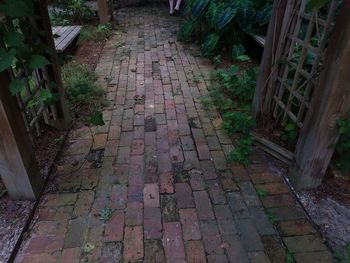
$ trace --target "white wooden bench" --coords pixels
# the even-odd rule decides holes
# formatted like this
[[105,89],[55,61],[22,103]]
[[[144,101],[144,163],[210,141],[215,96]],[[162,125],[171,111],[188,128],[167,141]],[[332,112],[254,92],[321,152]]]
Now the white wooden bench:
[[78,36],[81,30],[81,26],[56,26],[58,27],[53,27],[52,31],[54,39],[56,51],[58,53],[63,53],[73,42]]

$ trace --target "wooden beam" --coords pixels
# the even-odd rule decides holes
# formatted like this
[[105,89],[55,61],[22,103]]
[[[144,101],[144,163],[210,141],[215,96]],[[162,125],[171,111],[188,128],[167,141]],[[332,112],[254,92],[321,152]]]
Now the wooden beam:
[[288,1],[280,0],[274,0],[273,10],[268,28],[268,30],[264,45],[264,50],[262,58],[260,67],[260,71],[257,83],[252,107],[253,111],[253,116],[258,119],[262,113],[263,102],[269,85],[268,84],[274,64],[275,57],[277,48],[280,38],[281,31],[285,13],[287,4]]
[[299,138],[290,170],[290,179],[296,189],[306,189],[319,186],[328,167],[334,150],[331,146],[337,143],[339,136],[336,121],[345,117],[350,110],[350,15],[350,1],[343,1],[343,3],[336,21],[327,50],[324,68],[319,79],[318,85],[315,89],[310,109],[307,114],[304,125]]
[[39,30],[45,31],[45,35],[42,39],[43,43],[49,47],[52,51],[48,56],[48,60],[52,63],[46,66],[46,67],[50,80],[56,84],[56,88],[53,90],[60,94],[59,100],[56,104],[57,114],[57,120],[51,120],[49,124],[57,128],[66,130],[70,128],[71,124],[71,117],[66,97],[66,93],[62,83],[59,61],[57,55],[55,51],[55,45],[52,30],[51,24],[48,12],[48,4],[47,0],[42,0],[36,3],[35,9],[40,20],[38,23]]
[[101,24],[106,24],[110,22],[110,16],[109,5],[108,0],[97,0],[98,2],[98,11],[99,19]]
[[0,174],[2,179],[11,198],[16,199],[35,199],[38,195],[43,185],[43,180],[36,162],[34,153],[22,118],[21,113],[15,96],[12,96],[9,89],[10,79],[8,72],[2,72],[0,75],[0,82],[1,84],[0,93]]

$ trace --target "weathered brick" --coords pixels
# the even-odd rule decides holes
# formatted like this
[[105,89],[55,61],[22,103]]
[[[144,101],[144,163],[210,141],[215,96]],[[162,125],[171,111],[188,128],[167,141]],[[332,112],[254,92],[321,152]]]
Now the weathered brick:
[[212,204],[211,206],[210,200],[206,191],[197,191],[193,193],[195,201],[196,208],[197,210],[197,214],[200,220],[209,220],[214,219],[214,214],[212,208]]
[[49,235],[51,236],[39,236],[33,237],[30,241],[28,246],[25,251],[25,253],[32,254],[51,253],[56,252],[62,250],[63,247],[64,237],[63,235],[57,236],[53,236]]
[[222,241],[220,237],[219,231],[215,220],[208,220],[206,221],[202,221],[200,222],[200,226],[202,234],[202,240],[207,254],[223,254],[224,250],[222,245]]
[[205,254],[204,247],[201,241],[189,241],[185,243],[186,251],[186,256],[187,254],[186,262],[191,263],[206,263],[206,258]]
[[208,180],[212,179],[216,179],[217,178],[217,174],[215,168],[214,162],[212,161],[201,161],[200,164],[201,169],[203,173],[204,178]]
[[131,152],[132,155],[142,155],[144,152],[144,140],[142,139],[136,139],[132,141]]
[[[264,207],[269,208],[277,207],[294,206],[295,204],[296,203],[294,198],[289,194],[284,194],[282,195],[271,195],[263,197],[261,199],[262,202]],[[257,189],[259,189],[258,187]]]
[[325,243],[321,242],[320,238],[314,235],[305,235],[303,236],[284,237],[283,240],[288,248],[289,251],[293,253],[302,252],[310,252],[327,250],[327,247],[323,244]]
[[226,198],[224,194],[224,192],[220,185],[218,180],[208,180],[206,181],[209,189],[209,193],[213,204],[225,204],[226,202]]
[[87,219],[83,217],[79,217],[75,219],[74,219],[69,222],[68,229],[67,233],[64,240],[64,248],[71,248],[80,247],[83,245],[84,241],[87,231]]
[[249,263],[250,262],[246,251],[245,250],[240,237],[237,235],[225,235],[222,237],[223,241],[223,246],[226,250],[227,256],[230,262],[240,262],[244,263],[245,262]]
[[183,234],[184,240],[197,240],[201,239],[201,235],[199,227],[198,218],[195,209],[190,208],[188,209],[181,209],[179,210],[181,225],[182,223]]
[[107,242],[109,243],[104,243],[101,249],[101,262],[121,262],[122,260],[122,243],[120,242]]
[[175,186],[176,193],[177,203],[178,208],[187,208],[194,207],[194,201],[192,195],[192,191],[190,187],[187,183],[176,183]]
[[261,238],[255,226],[255,225],[251,219],[238,219],[237,221],[236,219],[237,227],[237,228],[240,233],[241,239],[243,244],[246,251],[250,252],[255,251],[259,251],[264,249],[261,239]]
[[167,261],[167,262],[173,260],[185,259],[185,253],[184,244],[182,238],[181,224],[178,222],[167,222],[169,223],[164,223],[164,229],[163,244]]
[[122,211],[115,211],[110,219],[107,223],[105,229],[105,241],[108,242],[117,241],[121,241],[123,240],[124,220],[124,212]]
[[249,212],[247,207],[243,200],[242,196],[237,192],[230,192],[232,193],[228,193],[228,202],[233,213],[235,218],[248,218],[249,216]]
[[161,205],[162,217],[164,222],[169,222],[178,221],[179,219],[178,211],[176,202],[176,198],[175,195],[162,195],[161,198]]
[[278,195],[285,194],[289,193],[289,189],[287,185],[284,183],[269,183],[267,184],[260,184],[256,185],[256,188],[259,188],[265,191],[270,195]]
[[317,232],[316,231],[306,219],[298,219],[300,220],[283,221],[279,222],[279,226],[278,226],[280,231],[283,236],[290,236],[305,235],[313,233]]
[[143,192],[144,196],[144,206],[147,207],[159,207],[160,205],[159,189],[158,184],[145,184]]
[[143,236],[142,226],[135,226],[133,227],[125,227],[124,249],[123,252],[123,259],[128,262],[132,261],[133,262],[137,261],[142,259],[144,255]]
[[144,210],[144,233],[145,239],[154,239],[161,238],[162,236],[162,225],[160,208],[156,207],[145,207]]
[[125,221],[126,225],[133,226],[138,225],[142,225],[143,221],[143,203],[139,202],[131,201],[130,203],[128,200],[126,213],[125,217]]
[[159,175],[160,185],[160,193],[174,193],[174,180],[172,172],[166,172]]
[[144,262],[147,263],[161,263],[166,262],[164,253],[163,246],[161,240],[157,239],[153,239],[155,240],[145,240],[145,253]]

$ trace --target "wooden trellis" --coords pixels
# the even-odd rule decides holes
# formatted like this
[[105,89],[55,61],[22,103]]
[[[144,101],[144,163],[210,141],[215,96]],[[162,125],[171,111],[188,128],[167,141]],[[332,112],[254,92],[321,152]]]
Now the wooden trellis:
[[[307,9],[308,0],[292,0],[287,3],[285,7],[283,20],[278,22],[281,26],[278,40],[272,43],[275,52],[270,59],[272,60],[269,78],[258,84],[263,85],[266,92],[263,96],[259,111],[266,116],[272,116],[283,125],[289,122],[295,123],[298,127],[302,128],[307,111],[310,107],[310,103],[315,86],[323,63],[326,45],[333,25],[336,8],[339,2],[338,0],[332,0],[329,5],[328,11],[325,17],[320,16],[319,11]],[[276,24],[273,26],[280,26]]]
[[[271,119],[279,124],[294,123],[300,128],[300,134],[292,160],[290,174],[292,181],[297,188],[308,188],[318,186],[321,182],[329,163],[334,150],[330,145],[335,144],[338,138],[336,120],[345,116],[350,109],[350,103],[346,80],[350,74],[350,67],[346,67],[350,62],[350,55],[347,50],[350,40],[349,25],[350,1],[331,0],[328,5],[319,10],[313,10],[307,7],[308,0],[275,0],[272,17],[270,22],[258,81],[253,104],[253,113],[258,120]],[[342,69],[338,73],[335,68]],[[336,17],[339,8],[339,15]]]
[[[57,56],[54,52],[55,48],[47,8],[47,0],[42,0],[39,2],[35,2],[35,20],[31,21],[31,25],[36,25],[37,32],[45,32],[40,39],[42,44],[54,51],[45,55],[51,64],[37,70],[30,74],[24,71],[16,72],[12,70],[7,70],[0,73],[0,82],[2,86],[0,91],[0,175],[10,196],[16,199],[35,199],[41,190],[43,179],[37,165],[33,149],[33,144],[35,144],[35,139],[41,132],[41,124],[45,123],[60,129],[65,129],[69,127],[70,123],[70,116],[65,100],[65,93],[61,81]],[[54,104],[48,105],[42,103],[38,103],[31,107],[27,107],[29,102],[44,90],[59,94],[59,98]],[[12,96],[9,87],[11,80],[15,77],[22,79],[25,85],[25,89],[20,95]],[[56,83],[52,87],[50,83]]]

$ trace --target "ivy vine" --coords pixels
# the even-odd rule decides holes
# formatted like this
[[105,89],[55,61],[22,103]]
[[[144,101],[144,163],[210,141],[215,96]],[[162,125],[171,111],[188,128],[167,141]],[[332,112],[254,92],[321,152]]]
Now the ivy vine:
[[[32,91],[34,89],[33,85],[29,85],[34,83],[32,77],[33,71],[40,69],[50,64],[47,58],[50,53],[55,51],[51,49],[43,43],[42,39],[45,37],[46,33],[37,27],[37,16],[35,12],[35,4],[39,4],[39,0],[4,0],[0,5],[0,69],[0,73],[11,69],[12,80],[9,87],[12,95],[24,95],[27,84]],[[42,103],[46,104],[50,104],[57,100],[58,94],[54,94],[49,90],[54,87],[56,83],[49,83],[49,89],[41,89],[33,98],[27,102],[27,107],[32,107]]]

